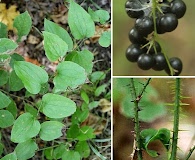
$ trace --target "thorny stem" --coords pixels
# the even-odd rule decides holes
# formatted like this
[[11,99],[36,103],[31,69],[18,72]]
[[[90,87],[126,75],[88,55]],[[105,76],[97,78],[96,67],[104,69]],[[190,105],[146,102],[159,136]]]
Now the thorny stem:
[[188,154],[185,159],[185,160],[189,160],[190,157],[195,149],[195,146],[191,148]]
[[177,158],[176,159],[177,149],[178,138],[179,124],[179,120],[180,104],[180,96],[181,98],[180,93],[180,78],[176,78],[175,87],[175,98],[174,113],[174,124],[173,131],[172,146],[172,150],[170,160],[176,160]]
[[[134,101],[134,104],[135,108],[134,106],[135,114],[134,120],[135,126],[134,128],[135,132],[135,144],[136,142],[135,148],[132,149],[134,150],[138,151],[134,153],[137,153],[138,159],[138,160],[142,160],[142,155],[141,144],[140,131],[139,116],[139,107],[138,105],[139,101],[136,101],[136,92],[133,78],[131,78],[130,81],[131,86],[131,90]],[[133,154],[132,156],[134,156]]]
[[[151,78],[148,79],[146,83],[145,83],[143,88],[140,94],[138,95],[137,95],[135,87],[133,78],[130,79],[131,94],[133,99],[134,105],[134,109],[135,113],[134,120],[135,125],[134,127],[135,135],[134,150],[131,156],[132,156],[132,158],[135,156],[139,157],[138,158],[138,160],[142,160],[142,149],[141,142],[140,131],[139,114],[140,109],[139,107],[139,103],[145,90],[146,90],[147,85],[148,86],[151,79]],[[138,155],[133,155],[136,154]]]

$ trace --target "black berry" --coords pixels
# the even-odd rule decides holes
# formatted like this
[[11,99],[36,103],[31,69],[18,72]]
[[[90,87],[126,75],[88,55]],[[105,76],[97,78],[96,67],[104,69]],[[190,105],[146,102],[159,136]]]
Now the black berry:
[[174,30],[175,30],[178,25],[178,20],[176,16],[174,15],[176,14],[168,13],[166,14],[165,14],[161,17],[159,21],[159,25],[160,29],[161,29],[166,32],[170,32]]
[[[174,74],[172,75],[177,76],[181,73],[183,67],[182,62],[179,58],[175,57],[173,57],[169,59],[169,62],[174,71]],[[167,74],[171,75],[170,69],[167,67],[165,70]]]
[[134,18],[138,18],[144,15],[144,11],[140,9],[142,8],[142,7],[139,1],[135,0],[128,0],[125,4],[126,13],[127,13],[129,17]]
[[144,70],[148,70],[154,66],[155,62],[152,55],[148,54],[143,54],[139,56],[137,63],[139,67],[140,68]]
[[165,58],[164,54],[160,52],[161,53],[158,53],[154,55],[153,54],[154,61],[155,59],[155,65],[151,68],[157,71],[159,71],[164,70],[167,66],[166,58]]
[[139,44],[145,44],[147,41],[145,38],[144,34],[143,36],[135,27],[131,29],[129,33],[129,39],[132,43]]
[[126,57],[129,61],[133,62],[137,62],[138,58],[142,53],[143,55],[143,50],[141,48],[139,44],[132,44],[127,48],[126,53]]
[[171,5],[171,12],[176,15],[176,16],[178,19],[184,16],[184,15],[186,11],[186,4],[181,0],[174,0],[172,1],[170,7]]
[[143,35],[147,35],[151,33],[154,29],[154,25],[153,20],[151,17],[145,16],[144,17],[138,18],[135,23],[135,28]]

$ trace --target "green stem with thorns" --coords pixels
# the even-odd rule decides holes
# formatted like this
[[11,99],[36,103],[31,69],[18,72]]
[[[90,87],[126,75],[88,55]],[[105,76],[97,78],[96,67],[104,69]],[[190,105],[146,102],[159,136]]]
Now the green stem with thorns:
[[180,97],[181,99],[180,90],[181,92],[180,87],[181,87],[180,85],[181,81],[180,83],[180,78],[176,78],[175,87],[175,98],[174,113],[174,124],[173,131],[172,144],[172,148],[170,160],[176,160],[177,158],[177,149],[178,137],[179,125],[179,121],[180,105]]

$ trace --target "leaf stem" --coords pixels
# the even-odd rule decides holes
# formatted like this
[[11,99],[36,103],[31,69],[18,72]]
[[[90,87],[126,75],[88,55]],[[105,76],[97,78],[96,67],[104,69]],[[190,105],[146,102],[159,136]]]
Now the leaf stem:
[[178,135],[179,127],[179,120],[180,104],[180,86],[181,88],[180,83],[180,78],[176,78],[175,85],[175,98],[174,113],[174,122],[173,133],[172,144],[172,148],[170,160],[175,160],[178,158],[176,157],[177,151]]

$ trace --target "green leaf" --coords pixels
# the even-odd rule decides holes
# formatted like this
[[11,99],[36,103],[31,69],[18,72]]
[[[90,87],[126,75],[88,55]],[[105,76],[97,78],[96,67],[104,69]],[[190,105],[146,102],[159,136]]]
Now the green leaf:
[[9,81],[8,80],[9,90],[12,91],[18,91],[22,89],[23,87],[24,89],[24,84],[22,82],[20,78],[19,80],[19,78],[16,74],[14,69],[10,74]]
[[24,106],[25,112],[28,112],[35,117],[36,117],[38,113],[37,109],[33,108],[34,107],[28,104],[24,104],[26,105]]
[[7,27],[4,23],[0,22],[0,38],[7,38],[8,36],[8,34]]
[[81,141],[89,140],[90,139],[95,138],[94,129],[90,128],[92,127],[87,126],[83,126],[80,130],[79,135],[77,137],[78,140]]
[[24,57],[23,57],[20,55],[16,53],[15,53],[11,55],[11,58],[10,65],[13,70],[14,66],[15,61],[25,61]]
[[79,124],[72,124],[68,130],[67,133],[67,138],[69,138],[72,139],[70,138],[74,139],[79,135],[80,129],[78,125]]
[[40,67],[28,62],[22,61],[16,61],[14,65],[14,68],[17,75],[22,81],[24,85],[27,90],[28,91],[33,94],[38,94],[41,89],[41,85],[47,82],[48,80],[48,76],[47,72]]
[[49,141],[59,138],[61,135],[62,137],[62,131],[61,131],[64,126],[65,125],[57,121],[46,121],[48,122],[44,122],[41,124],[40,137],[41,139],[45,141]]
[[97,97],[102,93],[106,92],[106,89],[107,85],[105,84],[102,85],[96,88],[95,92],[95,96],[97,96]]
[[9,39],[5,38],[1,38],[0,41],[0,54],[3,53],[7,52],[5,53],[10,52],[16,49],[18,45],[16,43]]
[[53,153],[54,149],[52,148],[48,148],[44,150],[44,154],[47,160],[53,160]]
[[32,23],[31,17],[30,16],[28,12],[26,10],[25,12],[17,16],[14,20],[13,25],[17,30],[18,37],[18,41],[20,41],[22,37],[23,36],[28,35],[31,29]]
[[0,110],[0,126],[1,128],[5,128],[11,126],[14,122],[14,118],[12,114],[10,112],[6,110]]
[[63,96],[49,93],[48,93],[44,95],[42,99],[42,104],[43,112],[47,117],[54,118],[62,118],[67,117],[73,114],[76,110],[76,104],[71,100],[70,99]]
[[17,116],[17,107],[15,102],[11,99],[11,103],[8,105],[7,110],[12,113],[13,117],[16,118]]
[[52,33],[59,36],[59,37],[67,43],[68,47],[68,51],[71,51],[73,47],[73,42],[69,34],[65,29],[61,27],[57,24],[53,22],[48,20],[45,18],[44,21],[44,27],[45,31]]
[[80,154],[76,151],[71,151],[73,150],[69,151],[65,150],[63,156],[62,155],[62,160],[81,160]]
[[107,32],[103,32],[99,40],[99,44],[103,47],[109,47],[111,43],[111,31],[105,31]]
[[89,114],[89,109],[85,109],[81,110],[82,109],[77,108],[76,112],[74,113],[72,117],[72,121],[75,123],[75,122],[77,123],[80,122],[78,123],[85,121]]
[[17,160],[17,157],[15,152],[8,154],[2,158],[0,159],[3,160]]
[[81,97],[84,101],[84,102],[88,104],[89,102],[89,98],[86,92],[82,90],[81,93]]
[[26,141],[34,137],[39,133],[40,129],[40,125],[39,121],[34,118],[34,116],[29,113],[24,113],[18,117],[14,123],[11,133],[11,141],[17,143],[21,143]]
[[0,70],[0,86],[2,86],[7,83],[9,75],[9,73],[3,70]]
[[85,141],[80,141],[76,144],[75,151],[78,151],[81,156],[81,157],[85,158],[89,157],[90,153],[90,149],[88,143]]
[[57,74],[54,79],[54,81],[55,89],[54,87],[55,92],[64,91],[69,87],[73,89],[77,87],[82,84],[84,84],[86,79],[87,79],[87,76],[85,72],[85,69],[79,65],[73,62],[67,61],[63,61],[65,62],[61,62],[57,67]]
[[160,140],[166,149],[168,150],[170,145],[170,130],[169,130],[165,128],[160,129],[158,130],[150,128],[151,129],[146,129],[141,131],[140,136],[141,134],[142,144],[143,148],[146,150],[149,155],[153,157],[157,157],[158,155],[158,153],[157,152],[153,150],[149,150],[148,147],[149,143],[154,141],[156,140]]
[[0,143],[0,154],[1,156],[4,150],[4,144],[2,143]]
[[53,154],[55,159],[59,159],[63,157],[62,156],[65,150],[66,150],[66,147],[63,143],[61,144],[57,147],[54,149]]
[[53,62],[58,60],[61,57],[65,56],[67,51],[68,51],[68,47],[67,43],[63,40],[57,35],[46,31],[43,31],[44,43],[44,47],[46,54],[47,58],[51,61]]
[[92,53],[90,51],[86,50],[81,50],[83,51],[78,52],[80,51],[74,51],[67,55],[66,57],[66,61],[70,61],[74,62],[78,64],[84,68],[89,75],[92,72],[93,64],[92,62],[94,58]]
[[93,72],[90,77],[91,82],[95,83],[95,82],[105,79],[106,75],[104,72],[100,71],[95,71],[97,72]]
[[0,103],[1,101],[0,105],[0,109],[7,107],[11,102],[11,101],[8,96],[7,96],[3,93],[0,91]]
[[88,106],[89,110],[93,109],[94,108],[98,107],[99,103],[99,101],[92,101],[94,102],[90,102]]
[[16,146],[15,150],[18,160],[26,160],[34,156],[35,154],[35,152],[38,148],[37,144],[31,139],[22,143],[20,143]]
[[79,5],[72,0],[71,0],[68,14],[68,22],[71,32],[73,35],[75,39],[82,39],[86,37],[90,37],[94,35],[95,31],[95,26],[93,20],[92,20],[90,15]]
[[106,20],[107,22],[110,18],[109,12],[105,10],[99,9],[101,10],[93,11],[89,6],[88,11],[89,13],[93,20],[93,21],[98,22],[100,22],[102,24],[106,23]]

